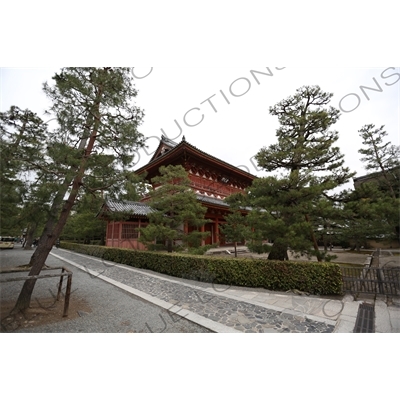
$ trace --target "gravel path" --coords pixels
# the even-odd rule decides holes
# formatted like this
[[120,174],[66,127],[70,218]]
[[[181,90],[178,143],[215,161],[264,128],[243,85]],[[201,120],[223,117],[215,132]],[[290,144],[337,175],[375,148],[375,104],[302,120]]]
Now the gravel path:
[[[90,312],[82,311],[74,318],[43,326],[20,329],[16,332],[27,333],[31,332],[40,333],[145,333],[149,332],[160,333],[209,333],[208,329],[182,318],[172,315],[163,309],[117,288],[99,279],[96,279],[74,267],[69,267],[73,273],[72,290],[71,299],[82,301],[88,306]],[[0,264],[2,268],[11,267],[27,263],[32,253],[17,247],[13,250],[0,252]],[[38,280],[33,293],[33,304],[37,299],[50,297],[57,292],[58,279]],[[0,295],[2,301],[16,299],[22,286],[21,282],[0,283]],[[65,266],[64,262],[50,255],[46,264],[54,267]],[[26,276],[27,272],[21,275]]]

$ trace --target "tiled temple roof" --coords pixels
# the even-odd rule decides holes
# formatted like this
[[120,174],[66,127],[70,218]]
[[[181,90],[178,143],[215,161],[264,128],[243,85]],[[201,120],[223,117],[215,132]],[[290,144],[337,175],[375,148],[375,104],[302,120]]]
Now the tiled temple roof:
[[146,216],[153,211],[151,207],[144,203],[128,201],[120,201],[107,199],[105,203],[106,209],[110,212],[114,212],[128,213],[129,215],[140,216]]
[[[173,155],[177,153],[180,149],[185,148],[197,154],[203,158],[219,165],[230,171],[235,172],[240,174],[238,175],[244,176],[249,179],[253,180],[257,177],[250,173],[238,167],[236,167],[210,154],[205,152],[193,145],[186,141],[185,137],[183,137],[182,141],[179,143],[174,142],[167,138],[163,136],[160,142],[159,149],[164,145],[166,145],[171,149],[163,154],[159,154],[158,149],[148,164],[140,168],[136,171],[139,175],[151,168],[155,165],[167,165],[162,163]],[[154,157],[157,153],[157,157]]]

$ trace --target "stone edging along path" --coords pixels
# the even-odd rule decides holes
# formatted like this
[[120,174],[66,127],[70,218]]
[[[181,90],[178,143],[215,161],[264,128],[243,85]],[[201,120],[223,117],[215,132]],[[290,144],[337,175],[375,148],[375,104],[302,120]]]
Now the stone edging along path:
[[[152,273],[139,271],[129,267],[63,250],[52,251],[52,255],[74,265],[98,278],[105,280],[116,285],[121,285],[126,289],[132,288],[135,292],[131,292],[140,296],[161,306],[167,307],[175,318],[185,317],[194,320],[198,317],[197,323],[207,325],[206,327],[217,332],[278,333],[330,333],[334,331],[335,325],[334,321],[329,323],[310,319],[306,315],[296,312],[281,312],[244,301],[237,300],[224,296],[223,291],[210,291],[210,284],[203,287],[197,282],[193,285],[162,277]],[[61,257],[62,252],[68,255],[68,259]],[[150,333],[152,329],[149,325],[148,329]]]

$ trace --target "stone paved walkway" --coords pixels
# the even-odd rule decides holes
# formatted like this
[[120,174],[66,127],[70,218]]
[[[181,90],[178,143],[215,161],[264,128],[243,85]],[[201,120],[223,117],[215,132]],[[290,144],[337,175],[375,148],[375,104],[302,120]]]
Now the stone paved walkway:
[[[173,305],[182,310],[187,310],[200,316],[241,332],[252,333],[330,333],[334,331],[335,322],[323,322],[311,319],[300,313],[281,312],[244,301],[239,301],[224,296],[224,288],[219,287],[210,294],[211,285],[198,282],[194,285],[191,281],[170,279],[158,274],[138,270],[128,267],[110,263],[103,260],[72,253],[57,249],[52,251],[52,255],[61,257],[67,261],[78,264],[84,269],[91,272],[93,276],[103,279],[110,279]],[[149,325],[148,330],[153,331]]]

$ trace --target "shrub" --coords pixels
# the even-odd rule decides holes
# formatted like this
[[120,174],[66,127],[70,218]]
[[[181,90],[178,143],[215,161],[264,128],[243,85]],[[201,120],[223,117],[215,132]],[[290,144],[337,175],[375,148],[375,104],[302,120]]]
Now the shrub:
[[272,247],[272,245],[265,244],[258,242],[249,242],[247,245],[248,248],[251,252],[259,254],[263,254],[268,253],[271,251]]
[[198,247],[190,248],[188,249],[188,253],[192,255],[203,255],[209,251],[211,249],[218,247],[218,245],[214,244],[212,245],[206,245]]
[[295,289],[313,294],[324,295],[341,294],[342,282],[342,275],[339,265],[330,263],[283,261],[277,261],[257,259],[223,258],[182,254],[159,253],[148,251],[141,251],[66,243],[62,243],[61,247],[84,254],[102,258],[108,261],[124,264],[137,268],[151,270],[162,274],[199,281],[227,285],[260,288],[276,291],[286,291]]

